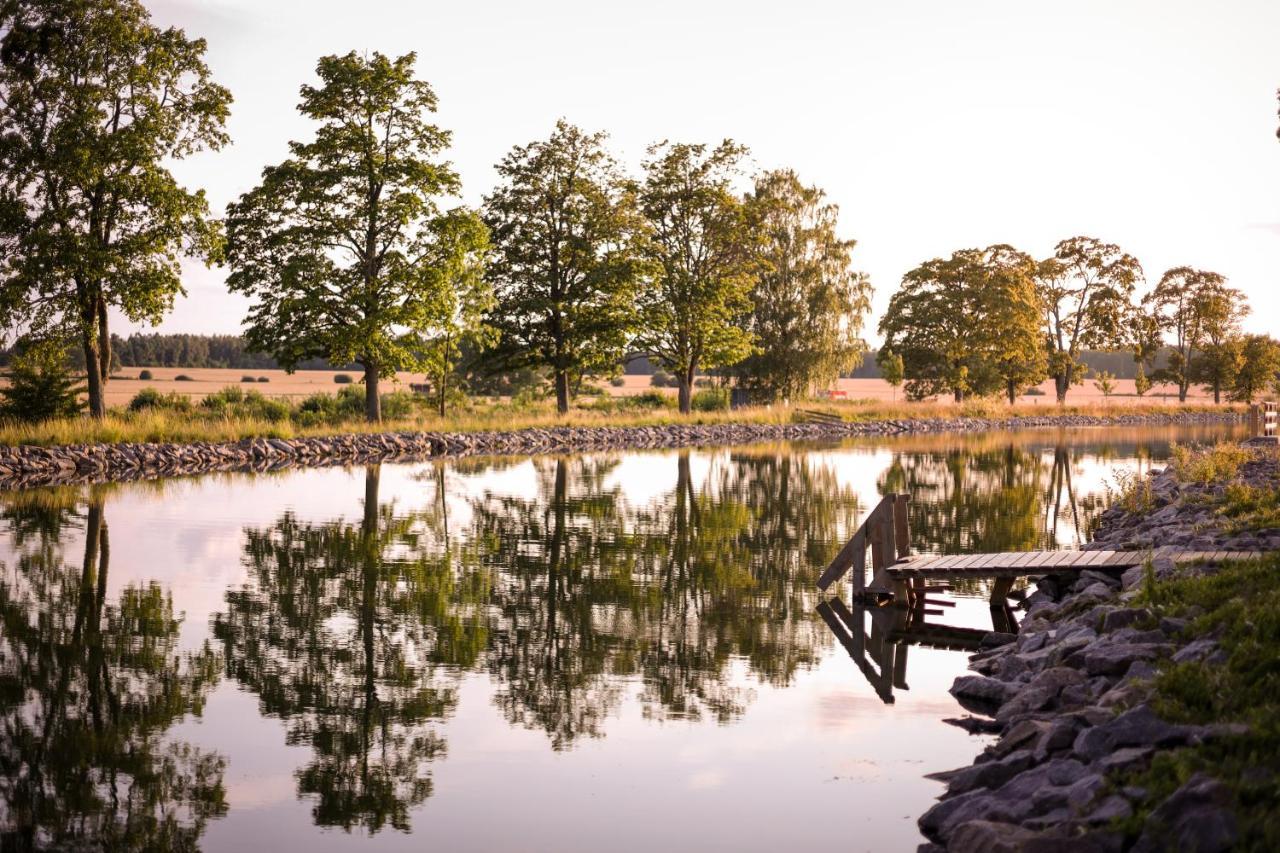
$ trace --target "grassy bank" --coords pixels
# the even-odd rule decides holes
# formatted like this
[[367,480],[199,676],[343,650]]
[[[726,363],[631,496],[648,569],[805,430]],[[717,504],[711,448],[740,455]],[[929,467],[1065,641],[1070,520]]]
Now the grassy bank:
[[[559,416],[549,402],[540,400],[515,402],[475,401],[442,417],[426,410],[425,399],[402,393],[383,403],[388,418],[379,424],[368,424],[359,416],[359,399],[347,405],[340,395],[290,405],[232,387],[196,403],[159,394],[146,405],[116,408],[101,422],[85,418],[62,419],[33,424],[0,423],[0,445],[31,444],[45,446],[92,443],[230,441],[256,437],[287,438],[348,432],[412,431],[468,432],[564,426],[660,426],[674,424],[748,423],[781,424],[804,418],[796,409],[780,406],[727,410],[718,408],[679,415],[669,397],[654,394],[620,398],[595,398],[574,406],[568,414]],[[951,418],[1005,418],[1017,416],[1074,415],[1092,416],[1151,415],[1228,410],[1232,407],[1111,404],[1010,406],[986,400],[963,403],[896,403],[856,401],[809,403],[799,406],[838,415],[849,422]]]
[[[1125,780],[1125,784],[1143,786],[1149,793],[1146,801],[1152,808],[1200,771],[1228,785],[1241,834],[1239,849],[1280,850],[1280,704],[1280,554],[1257,561],[1228,564],[1211,575],[1180,577],[1147,584],[1142,601],[1162,616],[1190,618],[1189,635],[1217,637],[1227,657],[1225,663],[1202,661],[1168,665],[1157,677],[1153,709],[1170,722],[1194,724],[1244,723],[1249,732],[1215,739],[1194,747],[1157,753],[1150,768]],[[1136,836],[1151,808],[1141,810],[1125,822],[1126,831]]]

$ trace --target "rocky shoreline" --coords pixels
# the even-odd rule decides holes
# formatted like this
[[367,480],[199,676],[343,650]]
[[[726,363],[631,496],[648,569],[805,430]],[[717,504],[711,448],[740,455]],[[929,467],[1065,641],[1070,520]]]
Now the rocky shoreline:
[[648,427],[560,427],[465,433],[418,432],[410,433],[361,433],[289,439],[259,438],[234,442],[130,443],[44,447],[29,445],[0,447],[0,489],[126,481],[219,472],[275,470],[288,467],[342,465],[475,455],[519,455],[742,444],[780,440],[836,440],[848,437],[921,433],[972,432],[1057,427],[1167,425],[1241,422],[1243,416],[1235,411],[1106,416],[1074,415],[1021,416],[999,419],[969,418],[775,424],[729,423],[703,425],[682,424]]
[[[1124,787],[1117,774],[1146,767],[1156,753],[1243,733],[1238,725],[1179,726],[1162,720],[1150,706],[1157,668],[1163,661],[1220,663],[1227,658],[1216,637],[1192,636],[1187,619],[1164,617],[1137,603],[1148,569],[1142,565],[1118,574],[1086,570],[1078,576],[1045,576],[1023,604],[1027,611],[1016,635],[989,635],[970,665],[979,674],[959,676],[951,691],[974,716],[950,722],[999,736],[970,766],[932,776],[947,783],[947,792],[918,822],[929,840],[919,851],[1150,851],[1175,848],[1206,852],[1231,849],[1239,837],[1224,783],[1198,773],[1162,802],[1151,803],[1144,788]],[[1125,549],[1174,544],[1197,550],[1280,550],[1280,529],[1233,534],[1215,523],[1207,501],[1226,484],[1185,484],[1169,469],[1150,477],[1150,506],[1139,512],[1108,509],[1091,548]],[[1280,490],[1280,458],[1262,453],[1243,466],[1233,481]],[[1169,559],[1155,559],[1150,566],[1156,580],[1188,572],[1211,574],[1221,567],[1212,563],[1178,567]],[[1151,809],[1137,838],[1121,834],[1114,825],[1144,808]]]

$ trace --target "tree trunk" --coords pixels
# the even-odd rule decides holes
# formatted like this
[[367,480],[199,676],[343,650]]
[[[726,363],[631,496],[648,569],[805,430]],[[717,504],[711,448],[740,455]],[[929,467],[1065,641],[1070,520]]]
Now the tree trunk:
[[108,326],[107,306],[104,299],[99,298],[97,304],[97,318],[101,381],[104,389],[111,375],[112,361],[112,349]]
[[955,403],[963,402],[964,396],[963,390],[957,387],[953,389],[953,398]]
[[1069,375],[1065,374],[1059,374],[1054,377],[1056,397],[1058,404],[1062,405],[1066,403],[1066,398],[1069,387]]
[[569,407],[569,383],[567,370],[558,367],[555,371],[555,384],[557,411],[560,414],[567,414]]
[[1012,380],[1007,380],[1007,395],[1009,404],[1014,405],[1016,401],[1017,393],[1016,383]]
[[1215,405],[1220,404],[1221,400],[1220,398],[1221,392],[1221,388],[1219,383],[1215,381],[1213,386],[1214,400]]
[[697,365],[691,361],[687,369],[680,371],[678,378],[678,397],[679,411],[683,414],[688,414],[691,410],[692,389]]
[[381,422],[381,414],[379,388],[379,372],[376,365],[366,364],[364,372],[366,420],[371,423]]
[[441,418],[445,417],[446,405],[447,382],[449,370],[449,362],[450,342],[446,335],[445,342],[445,347],[443,357],[441,364],[441,372],[438,381],[438,413]]
[[1189,383],[1185,382],[1179,382],[1179,403],[1185,403],[1188,395]]
[[88,401],[89,413],[94,419],[101,419],[106,416],[100,357],[97,337],[93,325],[87,325],[82,332],[82,342],[87,380]]

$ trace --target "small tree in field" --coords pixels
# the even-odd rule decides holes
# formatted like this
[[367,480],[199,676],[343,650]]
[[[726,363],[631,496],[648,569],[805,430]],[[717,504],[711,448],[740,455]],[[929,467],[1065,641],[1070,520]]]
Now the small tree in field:
[[1140,359],[1135,365],[1134,383],[1136,396],[1143,397],[1150,389],[1152,384],[1146,373],[1143,363]]
[[476,276],[486,245],[484,226],[473,212],[460,208],[442,211],[440,199],[460,192],[460,179],[441,155],[451,135],[428,121],[437,99],[428,83],[413,78],[414,53],[392,60],[377,52],[367,59],[352,53],[318,60],[319,87],[302,86],[300,112],[320,125],[312,142],[290,142],[290,158],[264,171],[262,183],[227,208],[228,287],[257,300],[246,321],[246,337],[254,349],[271,354],[289,371],[308,358],[321,357],[338,364],[356,362],[364,368],[366,418],[381,420],[379,379],[396,370],[431,370],[433,351],[449,362],[452,341],[479,314],[469,303],[484,298]]
[[1106,370],[1095,372],[1094,386],[1105,398],[1109,398],[1114,392],[1116,386],[1114,374]]
[[905,380],[905,369],[902,357],[895,352],[882,348],[877,354],[877,363],[881,370],[883,379],[893,388],[893,398],[896,403],[897,390]]
[[29,422],[76,416],[83,408],[79,395],[82,389],[69,373],[65,343],[50,341],[39,341],[21,344],[10,365],[8,386],[0,390],[0,417]]

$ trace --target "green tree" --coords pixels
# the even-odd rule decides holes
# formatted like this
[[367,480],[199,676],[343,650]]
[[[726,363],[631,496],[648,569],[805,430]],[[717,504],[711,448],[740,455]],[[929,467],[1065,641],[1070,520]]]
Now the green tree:
[[1206,288],[1200,300],[1202,342],[1200,354],[1191,361],[1191,379],[1202,384],[1213,393],[1215,403],[1220,403],[1223,391],[1230,387],[1234,373],[1240,369],[1242,344],[1240,327],[1243,319],[1250,311],[1243,291],[1225,286],[1225,281]]
[[252,348],[271,353],[287,371],[309,358],[324,357],[335,363],[359,363],[364,369],[367,419],[380,421],[379,378],[397,370],[430,369],[430,351],[457,319],[478,314],[458,304],[479,298],[476,273],[486,247],[485,230],[474,213],[462,208],[442,211],[439,198],[460,192],[459,177],[441,157],[451,135],[428,121],[438,102],[429,84],[414,78],[412,53],[393,60],[377,52],[365,59],[354,53],[322,57],[317,64],[320,86],[303,85],[298,111],[319,124],[313,142],[290,142],[290,158],[264,170],[262,183],[228,207],[226,256],[231,270],[228,287],[256,300],[246,321],[246,336]]
[[1116,387],[1116,377],[1109,370],[1095,371],[1094,386],[1105,398],[1109,398],[1114,392]]
[[553,375],[558,412],[568,412],[571,385],[584,375],[612,369],[620,362],[635,320],[635,301],[640,263],[635,247],[639,226],[633,191],[604,147],[605,133],[589,134],[561,119],[548,139],[515,147],[496,167],[501,184],[485,199],[484,217],[492,233],[494,249],[488,275],[495,285],[498,300],[490,320],[501,334],[495,362],[508,370],[546,366]]
[[219,238],[202,192],[182,188],[169,170],[170,164],[200,150],[221,148],[228,138],[223,129],[232,97],[211,79],[203,39],[189,39],[181,29],[155,27],[146,8],[136,0],[8,0],[0,5],[0,247],[0,324],[38,336],[77,339],[84,352],[90,414],[105,415],[104,387],[111,371],[108,309],[117,308],[132,320],[158,322],[182,290],[179,262],[184,255],[210,258]]
[[746,149],[728,139],[713,149],[701,144],[662,143],[650,146],[638,202],[649,226],[643,254],[653,267],[653,280],[638,297],[639,324],[635,347],[656,357],[679,380],[679,411],[689,413],[693,380],[698,370],[736,363],[751,352],[751,337],[741,324],[750,307],[749,295],[757,252],[746,222],[745,205],[730,187]]
[[1140,397],[1144,396],[1150,389],[1152,384],[1150,379],[1147,376],[1143,361],[1139,359],[1135,359],[1135,368],[1134,377],[1135,393]]
[[1240,291],[1227,287],[1225,278],[1217,273],[1184,266],[1167,270],[1157,285],[1143,300],[1143,305],[1157,321],[1162,334],[1172,335],[1171,350],[1167,366],[1154,374],[1152,378],[1178,385],[1179,400],[1185,402],[1193,377],[1193,363],[1205,344],[1210,326],[1217,327],[1224,339],[1228,330],[1238,323],[1243,297]]
[[61,343],[50,341],[26,342],[14,356],[10,364],[8,385],[0,390],[0,417],[32,422],[76,416],[83,407],[79,397],[82,389],[68,371],[66,349]]
[[949,259],[934,259],[908,272],[879,326],[885,338],[884,347],[902,356],[909,399],[919,399],[947,392],[958,402],[970,394],[985,395],[1004,390],[1012,402],[1019,387],[1043,376],[1044,365],[1039,328],[1040,318],[1032,273],[1035,263],[1027,256],[1005,245],[956,251]]
[[895,402],[897,389],[901,386],[905,379],[905,369],[901,355],[882,347],[877,354],[877,363],[881,370],[883,378],[894,390],[894,396]]
[[759,260],[750,297],[752,305],[747,326],[755,340],[757,351],[734,367],[741,383],[768,398],[800,398],[837,380],[841,373],[858,367],[867,347],[861,336],[872,292],[867,275],[853,270],[850,256],[856,241],[840,239],[837,233],[839,207],[825,200],[825,193],[817,186],[805,186],[792,170],[775,170],[757,176],[753,193],[746,198],[750,227],[760,236]]
[[1253,403],[1256,397],[1273,388],[1280,394],[1280,344],[1266,335],[1248,335],[1241,342],[1241,363],[1233,378],[1228,394],[1230,400],[1241,402]]
[[1136,285],[1144,276],[1139,262],[1117,246],[1089,237],[1073,237],[1056,244],[1054,255],[1039,264],[1036,277],[1037,287],[1044,316],[1044,332],[1048,350],[1048,369],[1054,381],[1058,403],[1064,403],[1070,387],[1083,379],[1084,368],[1079,359],[1082,350],[1088,348],[1115,348],[1124,344],[1128,318],[1132,316],[1131,299]]

